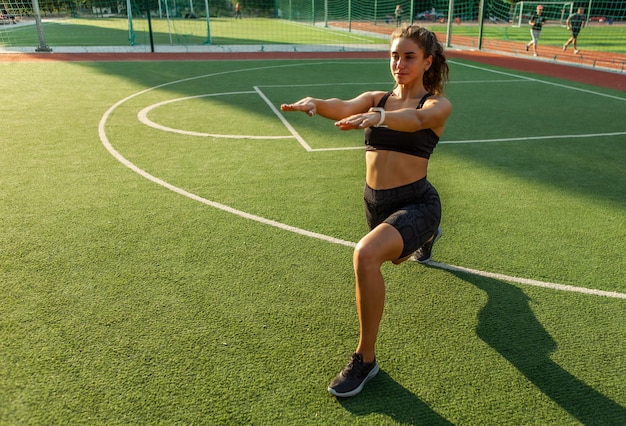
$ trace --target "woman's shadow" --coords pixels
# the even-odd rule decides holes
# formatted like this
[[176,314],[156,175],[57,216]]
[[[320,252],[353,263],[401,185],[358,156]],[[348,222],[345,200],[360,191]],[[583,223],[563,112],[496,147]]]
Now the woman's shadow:
[[347,410],[359,417],[373,413],[380,413],[389,417],[399,424],[420,425],[427,425],[432,426],[453,424],[434,411],[424,402],[389,376],[385,371],[381,370],[371,382],[357,397],[349,398],[338,398],[338,402]]
[[557,348],[556,343],[534,315],[529,305],[529,299],[521,289],[502,281],[457,271],[451,273],[482,290],[488,295],[488,301],[481,310],[478,317],[477,335],[513,365],[542,392],[584,425],[626,425],[626,407],[620,405],[599,392],[561,367],[550,358],[550,354]]
[[[462,272],[452,272],[452,274],[482,290],[488,295],[488,301],[478,314],[477,335],[513,365],[542,392],[584,425],[626,425],[626,409],[571,374],[553,361],[549,356],[558,346],[534,315],[529,305],[529,299],[521,289],[502,281]],[[372,413],[383,413],[401,424],[440,425],[453,424],[431,409],[428,405],[381,370],[377,377],[363,391],[357,398],[339,399],[344,408],[357,415],[366,415]]]

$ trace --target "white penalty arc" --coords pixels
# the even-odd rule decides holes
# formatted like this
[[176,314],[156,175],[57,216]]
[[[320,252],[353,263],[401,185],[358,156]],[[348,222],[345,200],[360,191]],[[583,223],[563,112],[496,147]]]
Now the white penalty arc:
[[225,139],[293,139],[294,136],[283,135],[273,136],[251,135],[229,134],[222,134],[199,132],[173,128],[155,122],[148,117],[149,113],[155,109],[170,104],[200,98],[219,96],[228,96],[244,94],[255,94],[255,91],[243,91],[241,92],[233,92],[206,94],[166,100],[149,106],[144,108],[138,112],[137,117],[140,122],[148,126],[158,130],[190,136],[203,137],[209,137]]

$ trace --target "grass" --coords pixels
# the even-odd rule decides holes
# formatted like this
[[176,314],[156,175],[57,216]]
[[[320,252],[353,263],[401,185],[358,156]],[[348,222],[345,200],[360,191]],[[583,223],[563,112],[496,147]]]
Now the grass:
[[[257,18],[250,18],[240,22],[225,18],[212,18],[209,27],[204,19],[175,19],[169,20],[156,18],[151,20],[154,45],[198,45],[207,44],[210,30],[210,43],[216,45],[314,44],[325,45],[362,44],[380,44],[382,38],[349,33],[328,28],[320,28],[284,20]],[[124,18],[103,18],[99,19],[70,18],[61,20],[44,22],[43,27],[46,43],[51,46],[128,46],[130,40],[137,44],[150,44],[148,23],[146,19],[133,19],[133,32],[129,35],[129,21]],[[35,25],[23,27],[16,27],[0,32],[5,37],[0,37],[0,46],[30,46],[39,44]]]
[[[205,19],[162,19],[154,18],[151,22],[154,44],[158,46],[184,46],[203,45],[209,43],[216,46],[281,44],[286,45],[366,46],[386,45],[391,27],[384,26],[389,31],[380,35],[367,35],[356,32],[327,28],[284,20],[257,18],[249,18],[239,22],[230,18],[212,18],[208,27]],[[133,32],[129,33],[128,19],[124,18],[69,18],[61,20],[43,22],[43,31],[47,45],[52,47],[77,46],[90,47],[107,46],[150,45],[150,39],[147,19],[133,18]],[[623,42],[626,37],[626,26],[594,24],[583,29],[578,41],[587,51],[626,53],[626,46]],[[38,35],[34,25],[20,27],[6,26],[0,29],[0,46],[7,47],[39,46]],[[483,39],[522,42],[530,41],[528,26],[517,28],[507,24],[486,24],[483,29]],[[562,46],[570,33],[561,25],[547,25],[542,32],[540,41],[542,45]],[[464,23],[452,26],[452,41],[457,36],[478,37],[479,25]],[[415,21],[441,34],[447,34],[447,25]]]
[[[159,103],[146,117],[163,126],[196,132],[283,136],[289,133],[252,88],[256,86],[275,105],[307,95],[347,97],[367,89],[390,87],[387,61],[295,61],[32,63],[0,64],[8,84],[1,113],[11,130],[2,137],[0,215],[0,423],[7,424],[208,424],[620,424],[626,413],[623,299],[562,291],[416,264],[386,265],[387,303],[377,352],[382,371],[357,398],[336,401],[324,389],[352,351],[358,338],[350,247],[271,227],[179,195],[132,172],[104,149],[98,127],[108,111],[103,133],[119,153],[146,172],[210,201],[292,226],[355,243],[366,232],[361,200],[364,168],[362,149],[306,152],[294,139],[227,139],[166,132],[138,122],[137,113]],[[444,202],[444,234],[433,254],[438,262],[523,278],[626,294],[624,248],[626,187],[623,181],[626,140],[621,113],[626,99],[621,92],[455,61],[447,91],[455,110],[428,172]],[[294,113],[285,117],[314,149],[361,147],[362,134],[339,132],[325,120]]]

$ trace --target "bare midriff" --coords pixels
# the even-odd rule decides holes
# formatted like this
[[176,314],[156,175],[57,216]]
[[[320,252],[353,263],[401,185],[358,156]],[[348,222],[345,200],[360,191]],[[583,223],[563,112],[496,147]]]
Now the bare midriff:
[[372,188],[380,190],[394,188],[413,183],[427,176],[428,159],[395,151],[377,150],[377,151],[366,151],[366,184]]

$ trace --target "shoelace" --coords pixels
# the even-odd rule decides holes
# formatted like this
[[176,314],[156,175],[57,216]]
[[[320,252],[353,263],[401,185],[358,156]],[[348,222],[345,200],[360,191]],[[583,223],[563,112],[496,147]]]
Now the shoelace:
[[354,354],[349,363],[343,368],[342,374],[346,377],[352,376],[356,376],[360,373],[364,366],[362,359]]

